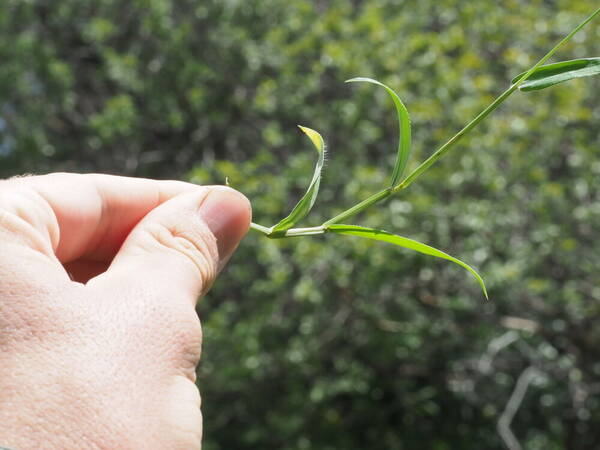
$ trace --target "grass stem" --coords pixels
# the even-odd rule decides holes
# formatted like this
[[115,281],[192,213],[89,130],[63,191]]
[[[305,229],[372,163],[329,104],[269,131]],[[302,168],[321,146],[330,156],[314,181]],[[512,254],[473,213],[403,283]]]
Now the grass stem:
[[271,238],[277,238],[321,234],[326,233],[328,225],[340,223],[407,187],[411,184],[439,159],[452,148],[467,134],[471,131],[492,112],[496,109],[525,81],[561,47],[573,38],[572,37],[600,13],[600,7],[577,26],[548,52],[517,81],[501,94],[488,106],[432,154],[415,169],[400,183],[395,186],[384,189],[376,193],[325,222],[321,226],[304,228],[294,228],[279,232],[272,232],[274,230],[255,223],[251,224],[250,228],[266,235]]
[[440,147],[428,158],[415,169],[400,183],[392,188],[386,188],[371,196],[354,206],[325,222],[324,226],[340,222],[362,211],[372,205],[409,186],[432,165],[459,142],[462,138],[472,130],[492,112],[496,109],[528,78],[543,64],[561,47],[570,40],[580,30],[600,13],[600,8],[598,8],[567,35],[548,52],[515,83],[501,94],[487,107],[450,139]]
[[391,187],[385,189],[380,191],[357,204],[347,210],[343,212],[323,223],[323,226],[325,226],[336,223],[340,223],[346,219],[358,213],[376,203],[390,196],[393,192]]
[[259,232],[264,234],[268,236],[271,232],[271,229],[267,227],[252,222],[250,225],[250,229],[252,229]]

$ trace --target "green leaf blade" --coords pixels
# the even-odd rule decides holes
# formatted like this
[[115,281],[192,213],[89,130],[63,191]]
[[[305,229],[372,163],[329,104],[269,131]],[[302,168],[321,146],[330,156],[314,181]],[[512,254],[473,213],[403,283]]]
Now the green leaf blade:
[[408,162],[411,150],[411,126],[410,117],[407,109],[395,91],[386,85],[374,79],[363,77],[358,77],[347,80],[346,82],[365,82],[377,85],[383,87],[388,93],[392,99],[396,108],[400,132],[400,136],[396,160],[390,183],[391,187],[395,187],[399,182],[403,174]]
[[[525,92],[544,89],[576,78],[580,78],[598,75],[600,74],[600,57],[584,58],[567,61],[563,61],[551,64],[541,66],[520,85],[519,89]],[[514,84],[527,73],[524,72],[513,78],[512,83]]]
[[486,299],[489,299],[486,287],[482,278],[477,271],[467,264],[462,261],[447,254],[435,248],[417,241],[381,230],[374,229],[358,226],[350,225],[337,224],[327,226],[327,231],[339,234],[356,236],[386,242],[390,243],[428,255],[448,260],[457,264],[467,270],[475,277],[481,288]]
[[300,129],[306,134],[313,144],[317,151],[318,155],[318,160],[313,175],[312,179],[308,187],[306,192],[293,209],[288,216],[272,227],[271,232],[276,234],[280,234],[293,227],[299,221],[306,216],[313,206],[317,197],[320,183],[322,168],[324,163],[325,151],[325,144],[321,135],[316,131],[307,127],[299,126]]

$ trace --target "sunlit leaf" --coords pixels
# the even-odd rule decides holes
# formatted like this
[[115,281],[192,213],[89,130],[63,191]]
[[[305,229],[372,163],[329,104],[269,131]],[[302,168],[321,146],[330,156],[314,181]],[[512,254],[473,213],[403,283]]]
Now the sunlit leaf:
[[336,224],[327,226],[327,231],[344,235],[350,235],[377,240],[387,242],[419,252],[424,254],[441,258],[451,261],[461,266],[470,272],[477,280],[486,298],[488,298],[486,287],[482,278],[472,267],[458,259],[451,256],[435,248],[417,241],[397,235],[381,230],[374,229],[351,225]]
[[310,139],[314,145],[318,153],[318,159],[311,182],[305,194],[296,205],[288,216],[282,220],[272,228],[272,233],[280,232],[284,232],[294,226],[300,220],[306,216],[311,209],[317,197],[320,183],[321,173],[324,161],[325,145],[322,136],[316,131],[306,127],[298,126]]
[[[592,76],[600,74],[600,58],[597,57],[593,58],[586,58],[559,62],[542,66],[537,69],[532,75],[519,86],[519,90],[526,91],[540,90],[572,79]],[[527,72],[523,72],[513,79],[512,82],[514,84]]]
[[400,180],[405,169],[410,155],[411,147],[411,128],[410,117],[407,109],[395,91],[386,85],[374,79],[362,77],[356,77],[345,82],[368,82],[385,88],[388,93],[391,97],[396,107],[399,125],[400,135],[399,143],[397,152],[397,156],[391,180],[391,186],[396,186]]

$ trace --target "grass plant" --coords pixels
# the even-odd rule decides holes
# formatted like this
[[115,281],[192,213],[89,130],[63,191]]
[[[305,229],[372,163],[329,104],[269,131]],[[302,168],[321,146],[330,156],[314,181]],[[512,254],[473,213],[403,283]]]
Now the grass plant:
[[301,130],[309,137],[318,154],[318,160],[310,183],[305,194],[297,203],[288,216],[269,228],[252,222],[251,228],[269,238],[276,239],[318,235],[329,233],[354,236],[386,242],[422,253],[451,261],[463,267],[473,275],[479,284],[486,298],[488,298],[486,286],[481,276],[474,268],[462,261],[426,244],[382,230],[353,225],[345,224],[348,219],[364,210],[405,189],[410,185],[496,109],[511,95],[518,90],[525,92],[544,89],[575,78],[587,77],[600,74],[600,56],[545,64],[562,46],[572,39],[575,34],[600,14],[599,7],[559,42],[533,66],[513,79],[509,87],[473,119],[434,152],[408,175],[403,178],[411,154],[411,126],[409,112],[398,95],[392,88],[376,80],[362,77],[347,80],[347,82],[362,82],[374,84],[386,90],[394,103],[399,123],[399,141],[396,160],[389,183],[385,188],[332,218],[317,226],[299,228],[295,227],[309,213],[317,198],[325,152],[325,143],[321,135],[311,128],[300,126]]

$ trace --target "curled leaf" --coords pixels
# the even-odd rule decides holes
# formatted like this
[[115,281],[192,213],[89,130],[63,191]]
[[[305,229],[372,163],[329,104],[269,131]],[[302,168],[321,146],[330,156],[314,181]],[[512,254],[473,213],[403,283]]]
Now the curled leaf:
[[324,161],[325,145],[322,136],[316,131],[307,127],[298,126],[309,138],[315,147],[318,153],[318,160],[310,183],[305,194],[296,205],[288,216],[271,228],[272,233],[279,234],[291,228],[300,220],[306,216],[311,209],[317,197],[320,183],[321,173]]
[[461,266],[467,270],[475,277],[481,288],[487,300],[488,298],[487,291],[483,280],[476,270],[464,262],[445,253],[435,248],[417,241],[381,230],[351,225],[336,224],[327,226],[326,231],[344,235],[351,235],[390,243],[422,253],[428,255],[433,256],[451,261]]
[[407,165],[411,149],[411,128],[410,117],[407,109],[395,91],[386,85],[374,79],[363,77],[356,77],[345,82],[368,82],[383,87],[388,93],[392,99],[396,108],[399,124],[400,136],[396,160],[390,184],[393,187],[397,185]]
[[[519,90],[526,91],[540,90],[572,79],[592,76],[600,74],[600,58],[596,57],[594,58],[585,58],[555,63],[541,66],[520,85]],[[527,73],[524,72],[513,78],[512,83],[514,84]]]

